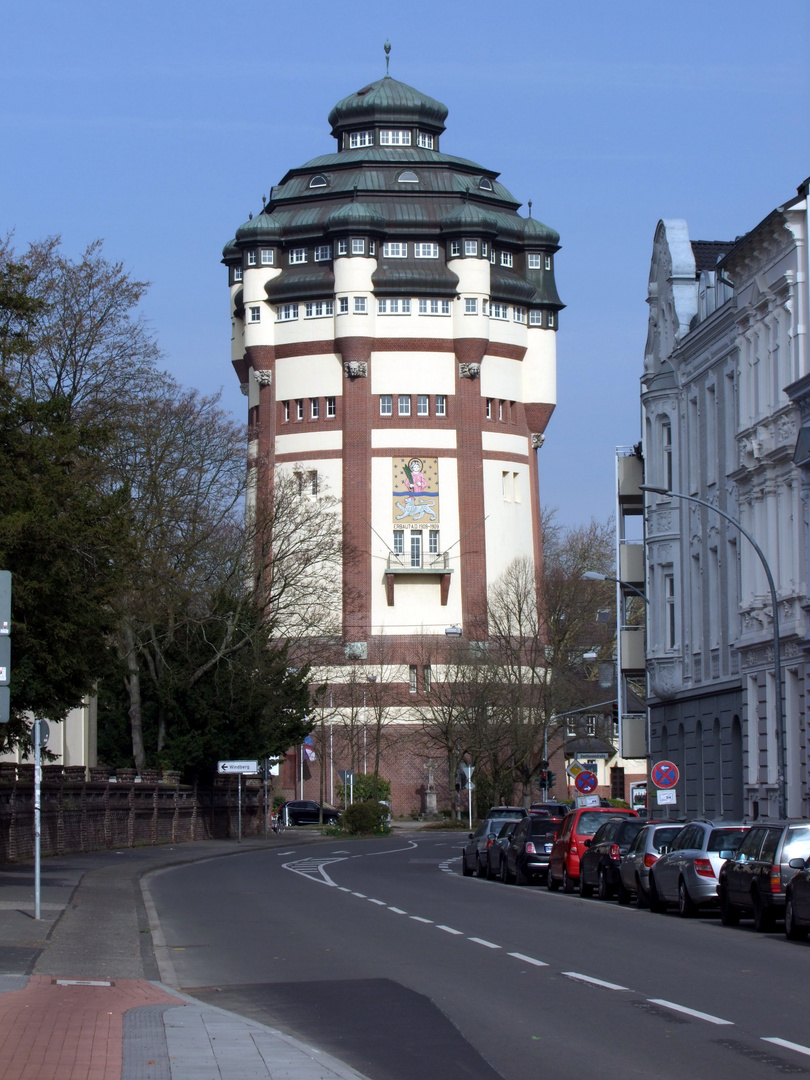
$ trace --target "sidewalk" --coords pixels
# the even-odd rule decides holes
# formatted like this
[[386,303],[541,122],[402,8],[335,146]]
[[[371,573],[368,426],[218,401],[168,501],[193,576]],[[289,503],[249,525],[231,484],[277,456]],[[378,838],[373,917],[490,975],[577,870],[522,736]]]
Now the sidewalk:
[[[205,1005],[161,983],[153,951],[150,924],[139,881],[148,872],[174,865],[276,846],[286,841],[276,837],[266,840],[218,841],[60,857],[42,862],[41,920],[34,920],[33,867],[28,864],[0,865],[0,1080],[329,1080],[366,1080],[352,1068],[278,1031],[217,1008]],[[297,834],[296,843],[316,842],[318,834]]]

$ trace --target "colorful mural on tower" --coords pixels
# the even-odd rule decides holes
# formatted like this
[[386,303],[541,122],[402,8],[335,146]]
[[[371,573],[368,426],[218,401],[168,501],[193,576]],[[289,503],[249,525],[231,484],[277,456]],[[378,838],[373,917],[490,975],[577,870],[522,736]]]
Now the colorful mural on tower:
[[439,524],[439,484],[438,457],[393,457],[393,521],[399,528],[420,527],[426,523]]

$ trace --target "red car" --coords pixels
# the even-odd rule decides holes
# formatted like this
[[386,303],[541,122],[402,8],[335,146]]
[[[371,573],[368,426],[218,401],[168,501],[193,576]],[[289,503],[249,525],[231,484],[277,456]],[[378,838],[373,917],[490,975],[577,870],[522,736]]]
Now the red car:
[[564,892],[573,892],[578,882],[580,858],[585,849],[585,841],[591,839],[609,814],[620,815],[629,818],[637,818],[638,814],[634,810],[609,807],[587,807],[575,809],[565,817],[551,852],[547,884],[550,890],[555,891],[562,886]]

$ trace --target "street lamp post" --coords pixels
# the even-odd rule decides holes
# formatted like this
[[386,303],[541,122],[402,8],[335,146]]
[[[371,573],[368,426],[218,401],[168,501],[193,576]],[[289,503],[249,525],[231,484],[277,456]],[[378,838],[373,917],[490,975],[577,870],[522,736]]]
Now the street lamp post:
[[777,779],[779,817],[783,820],[787,817],[787,810],[785,772],[786,767],[785,756],[784,721],[782,694],[782,679],[778,600],[773,576],[765,554],[749,532],[732,516],[708,502],[697,497],[680,493],[661,487],[641,484],[641,490],[672,498],[676,498],[695,503],[715,512],[736,528],[751,544],[760,560],[766,575],[770,592],[773,614],[773,649],[774,661],[773,668],[776,705]]
[[583,580],[600,581],[610,581],[618,584],[624,588],[628,589],[636,594],[649,606],[649,600],[645,594],[635,586],[630,583],[618,578],[609,576],[595,571],[587,571],[582,574]]

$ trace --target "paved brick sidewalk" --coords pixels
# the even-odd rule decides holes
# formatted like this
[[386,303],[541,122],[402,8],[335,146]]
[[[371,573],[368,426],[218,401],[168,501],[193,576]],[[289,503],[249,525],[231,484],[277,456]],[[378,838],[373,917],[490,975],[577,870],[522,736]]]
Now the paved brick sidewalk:
[[[179,999],[147,981],[128,979],[90,982],[34,976],[29,979],[5,976],[0,978],[0,1011],[0,1079],[5,1080],[108,1080],[122,1077],[123,1055],[123,1017],[128,1010],[157,1005],[180,1005]],[[143,1072],[135,1073],[147,1080],[150,1061],[143,1061]]]

